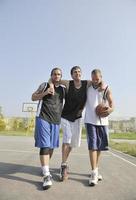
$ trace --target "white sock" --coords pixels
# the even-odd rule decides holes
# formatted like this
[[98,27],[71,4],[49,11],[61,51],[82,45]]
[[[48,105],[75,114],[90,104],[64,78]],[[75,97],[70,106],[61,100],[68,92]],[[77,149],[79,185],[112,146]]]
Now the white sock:
[[92,170],[92,172],[98,174],[98,168],[94,168],[96,169]]
[[49,166],[45,165],[46,166],[42,166],[42,169],[43,175],[47,176],[50,175],[49,168]]
[[66,162],[62,162],[61,166],[62,165],[63,166],[68,164]]

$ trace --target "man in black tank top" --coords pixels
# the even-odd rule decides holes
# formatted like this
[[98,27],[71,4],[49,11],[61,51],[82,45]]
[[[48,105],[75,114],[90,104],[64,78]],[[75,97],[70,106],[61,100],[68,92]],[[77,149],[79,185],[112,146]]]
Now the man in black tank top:
[[81,119],[82,115],[82,112],[84,108],[86,100],[86,96],[87,86],[89,82],[85,80],[81,80],[81,68],[78,66],[74,66],[71,70],[71,75],[73,80],[69,81],[63,81],[62,79],[61,83],[65,85],[67,90],[65,97],[65,103],[63,108],[62,115],[61,125],[63,133],[62,155],[62,162],[60,172],[60,180],[62,181],[67,179],[68,177],[68,173],[67,168],[68,170],[67,161],[68,157],[73,147],[74,147],[80,146],[81,137],[82,123]]
[[77,119],[82,117],[82,112],[85,104],[86,98],[86,93],[87,81],[81,81],[80,83],[81,85],[78,89],[75,85],[74,81],[72,80],[70,81],[69,82],[69,88],[65,98],[65,102],[64,107],[62,113],[62,118],[66,119],[72,122],[73,122]]
[[53,153],[53,149],[59,147],[59,130],[63,103],[64,93],[64,88],[60,85],[60,81],[62,74],[60,69],[58,68],[54,68],[51,73],[51,79],[54,85],[54,88],[50,87],[48,83],[44,83],[40,85],[37,91],[32,94],[32,100],[34,101],[39,100],[39,102],[37,112],[35,131],[35,146],[39,148],[40,148],[40,158],[42,170],[42,173],[44,177],[43,180],[43,188],[44,190],[49,188],[52,184],[51,177],[49,169],[49,161]]

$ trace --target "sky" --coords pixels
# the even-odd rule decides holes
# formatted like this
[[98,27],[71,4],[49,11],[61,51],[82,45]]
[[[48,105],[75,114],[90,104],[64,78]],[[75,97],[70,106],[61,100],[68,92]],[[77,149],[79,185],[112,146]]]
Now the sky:
[[82,69],[82,79],[90,79],[91,71],[95,68],[101,69],[104,82],[108,84],[112,90],[115,107],[112,117],[136,117],[136,108],[135,104],[136,100],[136,1],[134,0],[46,0],[0,0],[0,106],[2,106],[2,111],[5,116],[24,116],[27,114],[22,112],[22,106],[23,102],[27,102],[31,103],[31,95],[43,81],[48,81],[52,68],[59,66],[62,70],[64,79],[71,79],[70,70],[74,65],[79,65]]

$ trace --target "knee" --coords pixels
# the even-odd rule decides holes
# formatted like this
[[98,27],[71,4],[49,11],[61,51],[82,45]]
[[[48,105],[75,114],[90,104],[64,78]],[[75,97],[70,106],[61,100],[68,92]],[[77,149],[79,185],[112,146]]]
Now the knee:
[[48,147],[44,147],[46,148],[42,148],[41,147],[40,152],[39,154],[42,155],[49,155],[50,152],[50,148]]

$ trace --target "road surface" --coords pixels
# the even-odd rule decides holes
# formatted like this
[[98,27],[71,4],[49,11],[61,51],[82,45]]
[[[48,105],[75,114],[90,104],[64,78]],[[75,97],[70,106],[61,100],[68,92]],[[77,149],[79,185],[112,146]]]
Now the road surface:
[[70,169],[69,180],[65,182],[59,182],[58,176],[61,159],[61,148],[56,150],[50,164],[51,170],[53,177],[53,186],[49,190],[43,191],[42,187],[40,166],[38,154],[38,150],[33,146],[34,142],[33,137],[0,136],[0,200],[44,200],[52,200],[56,199],[63,200],[73,200],[71,199],[83,200],[136,200],[136,158],[114,151],[104,152],[102,156],[101,163],[100,171],[103,176],[103,181],[99,182],[98,186],[92,187],[88,187],[88,174],[90,173],[90,169],[86,141],[83,139],[81,147],[77,149],[72,152],[69,161],[69,167]]

